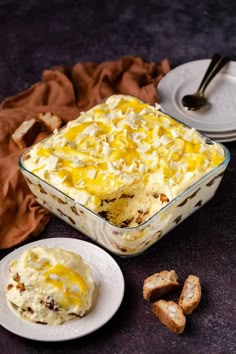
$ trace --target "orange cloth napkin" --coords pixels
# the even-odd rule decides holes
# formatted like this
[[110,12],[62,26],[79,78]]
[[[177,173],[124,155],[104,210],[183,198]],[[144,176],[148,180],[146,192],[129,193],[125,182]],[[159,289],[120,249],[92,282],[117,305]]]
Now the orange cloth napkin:
[[[85,111],[105,98],[113,94],[131,94],[151,104],[158,101],[156,88],[159,81],[170,69],[168,60],[164,59],[161,63],[154,63],[146,62],[138,57],[126,56],[118,60],[99,63],[79,63],[71,68],[60,66],[44,71],[41,80],[28,89],[12,97],[5,99],[0,106],[0,248],[8,248],[18,244],[29,238],[38,236],[43,230],[50,218],[50,213],[38,204],[31,193],[18,166],[18,159],[22,152],[12,140],[11,136],[18,126],[25,120],[33,118],[39,112],[51,112],[61,117],[65,123],[77,117],[81,111]],[[40,133],[35,142],[39,141],[47,133]]]

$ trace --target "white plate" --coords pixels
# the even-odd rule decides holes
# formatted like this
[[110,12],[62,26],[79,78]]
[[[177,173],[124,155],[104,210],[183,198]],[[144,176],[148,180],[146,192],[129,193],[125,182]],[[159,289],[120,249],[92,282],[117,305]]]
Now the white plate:
[[187,63],[179,66],[170,71],[160,82],[158,86],[158,92],[160,99],[160,104],[162,108],[166,113],[171,115],[182,122],[203,132],[215,134],[220,132],[223,134],[236,130],[236,62],[230,61],[212,81],[207,88],[205,93],[209,103],[209,107],[205,107],[197,111],[187,111],[182,105],[181,101],[183,96],[187,94],[194,93],[197,89],[210,62],[208,58]]
[[[85,241],[67,238],[53,238],[32,242],[19,248],[8,255],[0,262],[0,324],[8,330],[20,336],[30,339],[42,341],[63,341],[73,339],[84,336],[96,330],[105,324],[116,313],[122,301],[124,293],[124,280],[123,275],[118,265],[112,257],[106,252],[97,246]],[[18,258],[24,250],[28,249],[36,245],[55,248],[59,248],[81,254],[86,263],[90,265],[95,282],[95,289],[93,303],[92,307],[87,315],[79,319],[74,319],[63,324],[55,326],[32,323],[21,318],[7,301],[5,295],[6,287],[8,282],[9,264],[12,260]]]
[[236,131],[231,131],[233,132],[223,133],[218,133],[206,132],[202,132],[202,134],[204,134],[211,138],[219,138],[217,139],[224,138],[222,139],[231,138],[235,138],[236,136]]
[[220,137],[222,138],[208,137],[215,141],[218,142],[223,143],[236,141],[236,135],[233,137],[224,137],[226,138]]
[[236,131],[233,131],[229,132],[218,132],[214,133],[210,132],[200,132],[203,134],[213,140],[219,142],[228,142],[235,141],[236,139]]
[[203,132],[201,133],[205,134],[209,136],[212,136],[220,138],[220,137],[224,138],[231,137],[235,137],[236,135],[236,131],[234,130],[235,131],[223,132],[215,132],[217,133],[209,132]]
[[217,142],[223,143],[227,142],[231,142],[236,141],[236,135],[228,136],[223,136],[225,137],[221,136],[221,137],[210,135],[212,134],[207,134],[205,133],[206,136],[213,140]]

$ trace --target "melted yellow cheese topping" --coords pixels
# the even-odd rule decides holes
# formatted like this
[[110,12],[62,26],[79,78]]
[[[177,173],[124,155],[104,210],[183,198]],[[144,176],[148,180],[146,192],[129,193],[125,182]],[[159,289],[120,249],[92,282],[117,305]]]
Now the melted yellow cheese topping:
[[141,188],[152,188],[152,184],[156,184],[158,192],[164,191],[170,200],[204,174],[218,165],[224,160],[224,152],[219,144],[208,145],[205,140],[195,129],[187,127],[158,110],[158,107],[151,106],[132,96],[120,95],[113,95],[104,102],[82,114],[76,119],[68,123],[66,127],[41,143],[37,144],[30,152],[31,158],[25,161],[26,168],[81,203],[95,211],[101,205],[102,200],[120,196],[130,188],[136,191]]

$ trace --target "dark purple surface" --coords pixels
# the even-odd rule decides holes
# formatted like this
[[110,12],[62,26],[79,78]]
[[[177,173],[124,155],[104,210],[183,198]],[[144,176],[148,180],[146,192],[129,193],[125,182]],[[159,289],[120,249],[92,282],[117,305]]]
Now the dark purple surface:
[[[226,144],[231,153],[231,162],[216,196],[205,206],[140,256],[133,258],[114,257],[123,271],[126,286],[124,299],[120,308],[113,318],[99,330],[83,338],[63,343],[47,343],[31,341],[17,336],[0,327],[0,352],[4,354],[43,353],[109,353],[126,354],[133,353],[210,353],[236,353],[235,326],[235,245],[236,223],[236,142]],[[88,1],[0,1],[0,8],[0,100],[17,93],[39,80],[43,69],[59,64],[71,65],[79,61],[94,61],[113,60],[127,54],[140,56],[151,61],[158,61],[168,56],[172,67],[196,59],[209,58],[215,52],[227,54],[236,61],[236,1],[215,1],[211,0],[199,1],[194,5],[189,1],[173,1],[168,5],[163,1],[118,1]],[[203,290],[202,300],[197,311],[187,318],[186,330],[182,336],[174,335],[161,325],[151,312],[151,305],[142,299],[142,287],[144,278],[150,274],[165,269],[176,269],[182,282],[191,272],[201,278]],[[54,216],[40,238],[69,237],[87,240],[87,238]],[[0,251],[0,259],[7,255],[11,250]],[[177,300],[178,292],[165,298]]]

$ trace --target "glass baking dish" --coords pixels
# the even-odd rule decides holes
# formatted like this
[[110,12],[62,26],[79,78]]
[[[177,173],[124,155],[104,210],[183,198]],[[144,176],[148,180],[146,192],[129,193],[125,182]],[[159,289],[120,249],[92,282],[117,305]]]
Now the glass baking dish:
[[[224,159],[222,163],[207,173],[177,196],[165,205],[157,212],[148,219],[137,226],[131,227],[119,227],[106,220],[100,215],[94,212],[39,177],[27,169],[24,164],[32,148],[30,148],[23,153],[19,160],[19,166],[27,182],[30,189],[35,196],[37,202],[100,245],[116,255],[125,256],[136,256],[144,251],[160,239],[172,229],[197,210],[213,197],[222,179],[225,170],[230,160],[230,155],[228,149],[224,146],[220,144],[224,152]],[[202,135],[205,140],[206,144],[216,144],[215,142]],[[45,140],[51,138],[47,137]]]

